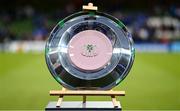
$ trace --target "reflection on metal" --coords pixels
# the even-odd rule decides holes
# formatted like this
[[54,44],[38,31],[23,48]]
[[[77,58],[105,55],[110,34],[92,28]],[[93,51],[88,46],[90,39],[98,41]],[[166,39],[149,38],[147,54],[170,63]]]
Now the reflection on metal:
[[120,48],[114,48],[113,51],[114,54],[122,53],[123,54],[131,55],[131,50]]
[[134,50],[132,38],[130,33],[128,32],[126,27],[119,21],[115,18],[109,15],[103,13],[97,12],[92,12],[84,11],[72,15],[68,17],[63,20],[55,27],[51,33],[46,45],[46,52],[45,56],[46,58],[46,62],[50,71],[52,75],[60,84],[69,89],[101,89],[105,90],[110,89],[114,87],[120,83],[128,74],[130,70],[134,60],[135,51]]

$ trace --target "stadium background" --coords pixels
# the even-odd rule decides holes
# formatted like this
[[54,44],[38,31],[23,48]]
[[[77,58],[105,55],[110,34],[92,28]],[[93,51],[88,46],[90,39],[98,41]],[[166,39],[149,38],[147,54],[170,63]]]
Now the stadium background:
[[[133,38],[135,42],[136,53],[136,57],[134,65],[128,77],[118,86],[114,89],[126,91],[126,96],[118,98],[121,102],[124,109],[129,110],[147,110],[145,109],[151,110],[155,109],[160,110],[180,110],[180,67],[179,69],[180,58],[180,4],[178,0],[137,0],[135,1],[127,0],[68,0],[64,1],[60,0],[33,0],[29,1],[19,0],[1,0],[0,3],[0,110],[16,109],[27,110],[42,110],[50,100],[56,100],[57,98],[49,96],[48,92],[52,89],[60,89],[61,86],[52,78],[46,66],[44,56],[44,47],[45,41],[53,27],[62,19],[70,14],[80,11],[83,4],[87,4],[89,1],[93,1],[99,8],[99,10],[110,14],[121,20],[128,28],[133,35]],[[110,100],[110,98],[98,97],[99,98],[88,97],[88,100]],[[81,98],[75,97],[68,97],[64,100],[81,100]]]

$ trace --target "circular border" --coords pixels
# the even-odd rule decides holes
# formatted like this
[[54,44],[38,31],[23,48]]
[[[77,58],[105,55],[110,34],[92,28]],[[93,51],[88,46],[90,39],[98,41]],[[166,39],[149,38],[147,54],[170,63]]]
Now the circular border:
[[[110,89],[118,84],[126,77],[132,66],[134,59],[135,55],[135,51],[133,47],[133,43],[132,38],[130,34],[127,30],[125,26],[119,21],[111,16],[108,15],[103,13],[96,12],[93,14],[90,12],[81,12],[70,16],[59,22],[59,24],[55,27],[51,33],[50,37],[46,45],[46,51],[45,49],[46,55],[46,62],[51,73],[56,80],[65,87],[72,89],[84,89],[82,88],[89,89]],[[51,70],[55,68],[53,68],[51,63],[49,63],[50,60],[48,54],[50,45],[49,43],[56,34],[61,33],[64,31],[65,32],[64,26],[66,26],[74,21],[76,21],[75,25],[76,24],[78,24],[77,19],[78,21],[78,17],[80,17],[84,19],[89,19],[89,21],[97,21],[97,19],[101,20],[99,22],[103,24],[105,23],[109,26],[113,27],[114,30],[116,34],[124,35],[127,42],[125,46],[129,46],[124,49],[128,48],[130,49],[129,56],[127,53],[126,56],[123,55],[123,59],[121,58],[122,56],[122,54],[119,53],[118,52],[116,57],[120,59],[117,64],[117,66],[113,69],[108,72],[110,73],[99,78],[91,79],[91,80],[83,78],[79,78],[75,76],[68,73],[68,69],[63,69],[62,65],[60,63],[59,66],[60,67],[62,73],[61,74],[57,74],[55,70]],[[68,80],[63,80],[61,79],[65,77],[69,77],[70,80],[75,78],[74,82]],[[123,60],[126,61],[128,61],[128,63],[124,65],[125,64],[121,64]],[[81,83],[85,83],[85,84],[83,85],[75,84],[79,82],[77,81],[81,81]],[[107,80],[110,82],[104,83],[103,83],[103,80]],[[123,30],[124,31],[120,33],[119,29]],[[67,82],[70,82],[71,84],[72,85],[68,85]],[[94,85],[92,82],[96,82],[98,83]],[[107,21],[108,20],[111,22],[107,23]],[[61,57],[64,54],[60,54]],[[117,46],[121,44],[116,44]],[[89,84],[87,84],[86,83],[88,83],[89,81]],[[117,39],[119,39],[118,36]],[[104,18],[106,19],[101,19]]]

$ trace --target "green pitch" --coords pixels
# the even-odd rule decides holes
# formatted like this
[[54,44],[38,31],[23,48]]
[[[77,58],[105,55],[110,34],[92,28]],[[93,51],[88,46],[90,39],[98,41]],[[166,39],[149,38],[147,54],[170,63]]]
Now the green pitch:
[[[133,68],[128,76],[120,85],[115,88],[117,90],[126,90],[126,96],[118,98],[118,100],[121,100],[122,107],[125,109],[180,109],[180,54],[167,54],[163,53],[159,54],[143,53],[145,54],[136,54],[135,64],[134,62]],[[46,66],[43,54],[20,54],[13,54],[1,53],[0,56],[0,109],[36,109],[43,109],[47,105],[48,101],[57,100],[57,97],[49,97],[49,90],[56,89],[60,89],[61,87],[53,78],[50,74]],[[88,97],[88,100],[110,100],[110,98],[100,97]],[[81,100],[81,97],[66,97],[65,100]]]

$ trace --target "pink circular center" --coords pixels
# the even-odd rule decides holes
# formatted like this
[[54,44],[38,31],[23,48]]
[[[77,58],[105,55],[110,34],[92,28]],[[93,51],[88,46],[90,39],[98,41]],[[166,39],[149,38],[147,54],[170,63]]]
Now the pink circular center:
[[70,41],[68,45],[68,53],[70,60],[77,68],[89,71],[98,70],[104,67],[110,61],[112,54],[112,45],[110,40],[102,33],[98,31],[92,30],[85,30],[87,31],[83,31],[75,35]]

